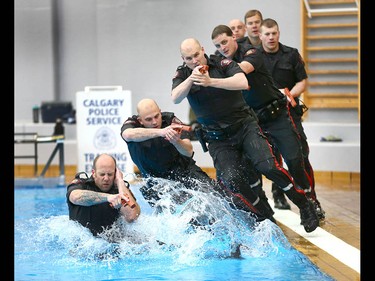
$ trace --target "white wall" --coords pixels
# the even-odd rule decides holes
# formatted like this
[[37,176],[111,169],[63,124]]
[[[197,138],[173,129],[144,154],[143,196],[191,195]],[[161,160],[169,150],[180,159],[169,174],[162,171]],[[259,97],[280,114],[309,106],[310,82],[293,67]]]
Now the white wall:
[[42,100],[52,100],[54,97],[54,83],[52,33],[52,17],[50,1],[46,0],[31,1],[25,0],[17,0],[15,3],[15,60],[15,97],[14,101],[15,107],[15,120],[22,119],[32,120],[32,108],[34,104],[40,104]]
[[[212,29],[219,24],[227,24],[231,18],[242,18],[249,9],[259,9],[265,18],[270,17],[278,21],[281,32],[281,42],[301,49],[300,27],[301,7],[302,0],[238,0],[231,2],[220,0],[47,0],[15,0],[15,114],[15,131],[37,131],[41,134],[52,133],[53,124],[32,124],[32,106],[43,101],[71,101],[75,108],[76,92],[84,90],[84,86],[97,86],[120,85],[124,89],[133,91],[132,108],[134,114],[138,100],[147,97],[156,98],[163,111],[174,111],[182,121],[187,122],[189,106],[186,100],[177,106],[173,104],[170,97],[172,78],[178,65],[182,62],[179,52],[180,41],[188,37],[197,37],[210,55],[215,50],[210,38]],[[343,109],[331,110],[308,110],[308,122],[357,122],[357,112]],[[66,125],[67,135],[65,150],[65,164],[76,164],[76,141],[74,125]],[[326,153],[315,150],[323,145],[311,139],[311,158],[316,170],[327,170],[319,163],[330,164],[329,169],[334,170],[332,161],[327,161]],[[41,146],[40,164],[46,162],[53,148],[53,144]],[[207,153],[200,156],[198,149],[197,159],[199,164],[206,165],[212,161]],[[323,132],[321,124],[317,128],[317,136],[325,136],[332,132]],[[22,146],[15,146],[16,154],[26,148]],[[359,151],[359,139],[354,146],[355,151]],[[359,163],[359,152],[354,159]],[[19,159],[15,163],[29,160]],[[52,164],[58,163],[56,158]]]
[[301,0],[238,0],[231,2],[219,0],[82,0],[15,0],[15,122],[30,122],[32,117],[32,105],[53,100],[72,101],[75,108],[75,94],[86,86],[119,85],[133,93],[133,113],[139,100],[146,97],[156,98],[162,110],[173,111],[184,121],[188,121],[188,105],[187,100],[178,105],[173,104],[170,97],[172,78],[178,65],[182,62],[179,52],[180,41],[188,37],[196,37],[205,48],[208,54],[215,52],[211,39],[211,30],[218,24],[227,24],[230,19],[235,18],[243,19],[244,13],[250,9],[259,9],[265,17],[272,17],[278,21],[281,31],[281,41],[286,44],[300,48],[300,24]]

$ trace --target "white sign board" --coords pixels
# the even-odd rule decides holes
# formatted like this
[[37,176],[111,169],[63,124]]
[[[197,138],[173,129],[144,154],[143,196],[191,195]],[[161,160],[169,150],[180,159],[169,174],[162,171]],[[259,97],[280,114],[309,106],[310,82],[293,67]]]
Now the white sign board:
[[94,159],[98,154],[107,153],[111,155],[116,159],[119,169],[126,175],[134,172],[134,165],[131,159],[126,143],[121,137],[121,127],[124,121],[131,115],[131,92],[122,90],[122,86],[102,86],[98,87],[85,87],[85,91],[76,92],[76,112],[78,155],[78,172],[85,172],[91,176],[92,164]]

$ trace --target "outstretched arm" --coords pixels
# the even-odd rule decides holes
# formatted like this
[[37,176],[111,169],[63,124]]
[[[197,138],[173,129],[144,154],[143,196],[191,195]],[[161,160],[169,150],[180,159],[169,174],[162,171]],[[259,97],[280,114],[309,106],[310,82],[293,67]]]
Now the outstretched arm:
[[158,137],[164,137],[165,133],[165,132],[162,131],[165,129],[153,128],[148,128],[141,127],[137,128],[130,128],[126,129],[122,132],[122,136],[125,141],[140,142],[150,139]]
[[158,137],[162,137],[169,141],[170,143],[174,145],[179,152],[184,155],[190,157],[193,155],[193,147],[189,139],[181,139],[181,129],[183,126],[179,124],[173,124],[164,128],[128,128],[122,132],[122,136],[125,141],[131,142],[141,142],[150,139]]
[[242,73],[237,73],[234,75],[230,77],[224,78],[212,78],[208,76],[208,73],[206,74],[201,75],[195,79],[195,80],[194,84],[197,85],[206,87],[210,86],[211,87],[224,89],[229,90],[242,90],[247,89],[248,85],[248,82],[246,77],[244,73],[240,72]]
[[176,104],[180,103],[188,94],[192,86],[195,85],[206,87],[211,87],[224,89],[229,90],[243,90],[248,88],[248,82],[246,77],[244,73],[237,73],[231,77],[221,78],[211,78],[208,71],[203,73],[198,70],[204,66],[199,65],[195,68],[190,76],[173,89],[171,95],[172,97],[172,101]]

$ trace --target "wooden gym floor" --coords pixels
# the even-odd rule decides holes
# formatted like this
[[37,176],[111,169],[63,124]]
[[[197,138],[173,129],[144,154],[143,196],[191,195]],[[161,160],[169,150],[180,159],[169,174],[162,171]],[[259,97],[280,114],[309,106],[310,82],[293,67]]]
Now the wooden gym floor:
[[[315,189],[319,200],[323,209],[326,213],[326,217],[318,229],[311,233],[306,233],[301,225],[299,227],[299,210],[292,202],[288,200],[292,207],[292,211],[279,210],[275,209],[275,218],[293,246],[305,255],[324,272],[336,280],[343,281],[361,280],[360,265],[361,234],[360,233],[360,209],[361,205],[360,194],[360,184],[359,179],[349,183],[346,181],[333,181],[329,179],[318,178]],[[271,182],[266,179],[264,182],[264,188],[273,208],[271,188]],[[286,222],[289,218],[291,213],[297,214],[292,223],[292,227],[284,225],[282,222],[286,216]],[[299,228],[303,230],[299,234],[294,230]],[[297,223],[298,226],[293,227],[293,223]],[[309,237],[313,238],[309,242]],[[328,244],[328,248],[324,246]]]

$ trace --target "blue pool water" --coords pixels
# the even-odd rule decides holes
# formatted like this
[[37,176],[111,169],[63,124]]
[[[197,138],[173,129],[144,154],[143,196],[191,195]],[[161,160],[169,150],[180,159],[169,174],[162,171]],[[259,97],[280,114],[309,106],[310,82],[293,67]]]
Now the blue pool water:
[[[14,250],[15,280],[73,280],[161,280],[165,281],[187,280],[191,281],[250,280],[307,280],[332,281],[333,279],[322,272],[305,256],[290,245],[280,228],[267,220],[257,224],[249,215],[241,211],[231,209],[227,203],[218,201],[215,196],[194,192],[193,197],[180,205],[171,197],[163,198],[158,204],[164,211],[160,213],[155,213],[143,199],[138,190],[139,186],[133,184],[132,189],[142,209],[142,214],[134,224],[127,224],[119,221],[115,228],[103,238],[93,237],[88,230],[69,220],[65,196],[66,189],[61,187],[35,188],[15,188],[14,237]],[[208,212],[214,219],[214,223],[208,227],[193,229],[188,222],[193,217],[204,217]],[[231,258],[231,248],[241,243],[241,258]],[[108,243],[105,237],[118,237],[118,243]]]

